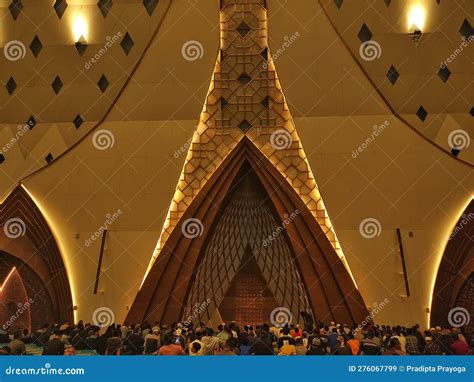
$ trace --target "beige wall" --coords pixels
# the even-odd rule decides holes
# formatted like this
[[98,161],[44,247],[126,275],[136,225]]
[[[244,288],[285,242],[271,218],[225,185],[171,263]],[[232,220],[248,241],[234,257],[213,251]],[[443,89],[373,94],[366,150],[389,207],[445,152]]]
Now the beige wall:
[[[275,52],[287,36],[299,31],[301,36],[275,63],[304,147],[345,254],[368,307],[387,298],[391,302],[375,317],[380,323],[428,324],[430,300],[436,270],[449,234],[463,209],[474,193],[474,179],[471,168],[453,159],[421,138],[392,115],[338,39],[314,1],[304,0],[293,2],[278,0],[270,5],[270,45]],[[59,160],[23,182],[43,212],[56,237],[67,266],[79,320],[91,321],[95,308],[106,306],[112,309],[117,320],[122,320],[137,291],[159,236],[184,160],[186,144],[191,137],[205,97],[218,47],[217,2],[203,2],[199,8],[181,0],[176,0],[173,4],[155,42],[113,110],[99,129],[108,129],[114,136],[114,147],[101,151],[94,147],[91,134]],[[18,154],[1,165],[1,191],[4,197],[15,183],[39,164],[49,146],[59,140],[61,128],[57,125],[56,130],[27,156],[17,146]],[[108,235],[98,295],[92,295],[101,239],[86,247],[85,240],[106,223],[107,216],[121,209],[122,213],[108,228]],[[395,229],[401,227],[412,296],[408,298],[400,297],[404,290]],[[192,62],[182,59],[181,46],[188,40],[200,40],[204,49],[203,58]],[[382,228],[380,236],[366,240],[359,232],[359,222],[368,217],[378,219]],[[354,160],[351,153],[372,134],[373,126],[386,122],[390,125]],[[57,149],[59,154],[85,134],[83,126],[79,137],[70,137]],[[0,129],[1,140],[11,136],[11,125]],[[462,154],[465,159],[473,158],[471,150]],[[449,126],[443,130],[446,137]]]

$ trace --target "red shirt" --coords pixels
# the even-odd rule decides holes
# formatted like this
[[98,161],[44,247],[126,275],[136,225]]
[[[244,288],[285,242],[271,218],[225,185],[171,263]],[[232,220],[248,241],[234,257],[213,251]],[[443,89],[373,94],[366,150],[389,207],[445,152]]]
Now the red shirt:
[[451,346],[451,349],[455,355],[467,355],[471,352],[470,351],[468,344],[465,342],[460,340],[456,340]]

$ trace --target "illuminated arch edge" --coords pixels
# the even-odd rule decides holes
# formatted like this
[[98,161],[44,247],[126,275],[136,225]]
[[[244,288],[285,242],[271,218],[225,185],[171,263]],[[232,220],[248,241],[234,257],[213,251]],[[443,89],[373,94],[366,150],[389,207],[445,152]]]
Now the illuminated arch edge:
[[214,173],[181,217],[180,222],[190,218],[199,219],[205,228],[203,234],[193,239],[186,238],[178,227],[172,232],[133,303],[126,318],[126,322],[138,322],[149,321],[172,322],[182,317],[185,303],[193,283],[193,275],[197,268],[210,231],[205,227],[211,227],[233,182],[244,162],[248,161],[265,188],[279,216],[283,220],[288,211],[301,211],[286,229],[314,316],[321,321],[334,321],[352,324],[361,323],[369,314],[362,298],[331,244],[307,207],[289,184],[283,181],[282,175],[250,140],[244,137]]
[[[197,128],[193,135],[192,139],[174,195],[169,207],[162,231],[143,278],[140,287],[141,288],[152,267],[184,212],[224,160],[244,137],[249,138],[280,172],[284,178],[294,189],[309,209],[338,255],[357,289],[358,288],[331,221],[296,129],[279,81],[271,54],[269,54],[268,65],[269,69],[275,73],[275,83],[284,103],[284,110],[287,115],[287,121],[283,128],[291,137],[291,147],[283,149],[277,149],[270,144],[270,135],[257,128],[253,128],[245,134],[239,128],[228,128],[227,136],[218,131],[213,115],[210,113],[208,105],[218,102],[212,94],[214,87],[215,74],[220,72],[220,56],[218,56],[205,104],[200,116]],[[198,181],[199,186],[194,188],[191,195],[185,195],[183,190],[190,185],[187,179],[187,174],[195,169],[190,163],[196,153],[203,152],[202,147],[210,143],[205,134],[213,137],[223,134],[218,138],[221,144],[212,151],[212,158],[207,158],[210,162],[207,168],[207,173]],[[285,165],[283,159],[293,156],[297,157],[301,162],[303,168],[297,168],[298,175],[294,176],[289,175],[296,169],[294,165]],[[311,191],[302,196],[299,175],[306,174],[306,179],[302,186]]]
[[461,214],[455,225],[450,231],[444,251],[436,273],[435,282],[432,291],[429,323],[431,327],[436,326],[449,326],[448,318],[449,314],[449,310],[453,308],[459,293],[463,287],[464,283],[474,271],[474,258],[469,257],[470,247],[472,252],[472,238],[474,235],[474,198],[471,197]]
[[[55,237],[48,224],[41,210],[24,186],[20,185],[15,188],[0,206],[0,225],[2,228],[0,234],[4,234],[3,227],[8,220],[14,218],[18,218],[22,220],[25,226],[24,235],[20,238],[10,240],[23,240],[26,238],[37,252],[39,256],[42,256],[50,274],[50,280],[44,280],[40,277],[45,285],[51,282],[52,287],[48,292],[54,290],[54,295],[50,295],[55,311],[55,316],[58,322],[74,322],[74,307],[72,294],[68,274],[60,251]],[[6,247],[5,251],[14,257],[15,253],[10,253]]]

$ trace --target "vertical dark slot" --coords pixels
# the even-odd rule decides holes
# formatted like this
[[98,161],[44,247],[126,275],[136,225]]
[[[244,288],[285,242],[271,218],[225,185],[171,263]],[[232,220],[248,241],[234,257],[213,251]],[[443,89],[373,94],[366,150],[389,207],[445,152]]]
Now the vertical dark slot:
[[101,244],[99,257],[98,262],[96,275],[95,282],[94,290],[94,294],[98,294],[97,293],[100,277],[101,267],[103,256],[104,249],[107,230],[104,230],[103,232]]
[[400,254],[403,270],[404,279],[407,297],[410,297],[410,294],[409,285],[406,267],[405,259],[401,234],[400,228],[397,228],[397,235],[399,246]]

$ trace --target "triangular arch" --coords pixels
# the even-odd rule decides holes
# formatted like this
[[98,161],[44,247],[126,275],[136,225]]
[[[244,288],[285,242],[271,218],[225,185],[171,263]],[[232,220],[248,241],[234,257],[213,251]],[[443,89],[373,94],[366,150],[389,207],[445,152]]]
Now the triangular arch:
[[[300,211],[292,222],[285,227],[298,269],[308,297],[311,311],[318,320],[327,321],[334,320],[351,324],[362,321],[368,314],[360,294],[331,244],[307,207],[281,174],[250,140],[244,137],[218,168],[187,209],[174,229],[148,275],[131,308],[127,317],[129,322],[153,321],[172,322],[183,317],[185,304],[204,249],[209,239],[209,229],[222,211],[223,203],[243,165],[249,164],[264,188],[281,221],[285,220],[285,214],[296,210]],[[202,224],[202,235],[188,239],[182,232],[182,225],[190,219],[195,219]]]

